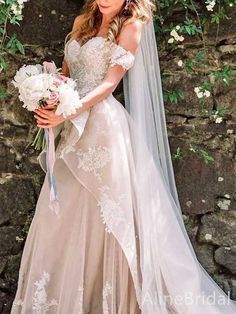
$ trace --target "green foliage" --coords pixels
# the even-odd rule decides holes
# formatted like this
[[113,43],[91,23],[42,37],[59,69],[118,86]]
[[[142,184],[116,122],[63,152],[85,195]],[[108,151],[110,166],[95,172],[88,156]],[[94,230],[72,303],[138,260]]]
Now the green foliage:
[[163,95],[164,101],[173,103],[177,104],[179,100],[184,99],[184,94],[182,90],[173,90],[171,91],[163,89]]
[[9,24],[21,26],[19,22],[23,20],[22,10],[25,4],[22,4],[16,0],[7,0],[3,2],[5,3],[0,2],[0,72],[7,70],[8,66],[7,56],[9,52],[13,54],[19,53],[23,54],[25,53],[23,45],[17,37],[16,33],[9,37],[7,28]]
[[[154,20],[156,33],[159,38],[163,40],[165,51],[174,52],[178,55],[184,55],[185,48],[192,44],[196,51],[192,56],[185,57],[185,60],[179,60],[178,64],[182,72],[189,76],[193,76],[195,80],[194,92],[201,108],[202,116],[215,123],[221,123],[224,119],[228,109],[216,103],[214,99],[215,91],[218,91],[222,84],[229,85],[236,73],[234,69],[228,64],[224,64],[221,68],[212,69],[212,61],[209,55],[211,49],[207,49],[207,45],[217,45],[220,23],[224,20],[230,19],[228,15],[232,6],[236,4],[236,0],[207,0],[203,1],[191,0],[161,0],[157,2],[157,12]],[[183,91],[179,90],[164,89],[164,101],[175,105],[181,100],[185,98]],[[190,144],[189,150],[194,153],[206,164],[214,160],[205,150],[198,148],[194,145]],[[165,70],[162,74],[163,85],[169,85],[169,81],[176,81],[175,76],[177,72]],[[208,43],[206,35],[211,27],[215,32],[215,43],[211,41]],[[184,154],[179,147],[172,157],[174,159],[183,159]],[[205,110],[205,104],[213,103],[213,110]],[[209,101],[210,98],[214,98],[210,101]]]
[[[189,151],[191,151],[193,153],[206,164],[209,164],[209,162],[213,162],[214,160],[215,159],[211,156],[209,154],[206,150],[203,149],[198,147],[194,144],[190,143],[189,146]],[[172,160],[183,160],[184,158],[184,153],[183,151],[179,146],[176,150],[176,152],[172,154]]]
[[203,160],[204,163],[207,164],[214,161],[214,158],[208,154],[208,152],[203,149],[199,148],[195,145],[194,144],[190,144],[189,146],[189,150],[194,153],[202,160]]

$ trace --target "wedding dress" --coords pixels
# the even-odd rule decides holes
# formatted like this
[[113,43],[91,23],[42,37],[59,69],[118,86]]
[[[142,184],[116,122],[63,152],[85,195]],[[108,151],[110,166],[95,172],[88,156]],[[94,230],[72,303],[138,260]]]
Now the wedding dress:
[[[224,313],[235,314],[235,303],[231,301],[223,307],[199,303],[175,302],[160,302],[159,297],[170,296],[183,296],[185,292],[190,292],[197,296],[202,289],[199,277],[200,271],[196,266],[188,245],[172,208],[174,201],[165,186],[163,174],[156,166],[144,142],[142,153],[143,164],[136,164],[135,145],[135,126],[127,110],[110,94],[109,96],[72,120],[68,120],[53,129],[54,135],[57,142],[54,175],[60,206],[59,212],[53,211],[49,205],[50,196],[47,172],[38,200],[35,212],[24,247],[19,273],[18,287],[10,314],[22,313],[77,314],[81,313],[100,314],[130,314],[134,313],[155,314],[176,313],[181,314],[200,313],[209,314]],[[78,91],[82,97],[95,88],[103,80],[109,65],[119,64],[128,70],[132,67],[135,61],[135,56],[121,46],[114,44],[108,48],[104,37],[98,36],[91,39],[81,46],[75,39],[70,39],[65,46],[65,58],[68,64],[71,77],[77,80]],[[152,269],[156,282],[150,282],[145,271],[148,267],[146,256],[155,261],[156,268]],[[152,230],[143,230],[142,218],[152,221],[156,228]],[[38,156],[41,167],[46,172],[45,151]],[[215,284],[215,293],[226,301],[226,294]],[[145,204],[156,211],[143,212],[141,207]],[[157,246],[159,250],[154,252],[152,248]],[[159,295],[153,295],[157,290]],[[141,237],[145,232],[146,238]],[[142,202],[139,197],[142,193]]]

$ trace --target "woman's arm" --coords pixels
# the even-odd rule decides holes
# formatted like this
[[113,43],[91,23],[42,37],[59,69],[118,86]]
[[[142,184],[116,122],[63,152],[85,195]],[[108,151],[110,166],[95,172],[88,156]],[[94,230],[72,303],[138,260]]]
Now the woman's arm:
[[65,60],[65,58],[62,62],[62,69],[61,74],[67,77],[70,77],[69,68]]
[[[88,109],[104,99],[112,93],[113,93],[116,88],[123,77],[126,71],[121,65],[116,64],[115,66],[110,66],[105,77],[101,83],[94,89],[81,99],[83,106],[77,109],[76,113],[68,117],[68,119],[72,119],[82,112]],[[135,22],[125,25],[120,33],[119,40],[118,44],[127,50],[134,54],[135,54],[141,39],[141,33],[142,25],[140,21],[135,21]]]

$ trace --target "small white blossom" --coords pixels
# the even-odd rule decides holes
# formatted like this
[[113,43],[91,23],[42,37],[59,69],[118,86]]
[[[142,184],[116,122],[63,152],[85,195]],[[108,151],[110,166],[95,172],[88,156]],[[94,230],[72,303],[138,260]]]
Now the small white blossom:
[[218,117],[215,119],[215,123],[221,123],[223,121],[222,117]]
[[231,200],[229,199],[225,200],[227,199],[222,200],[218,201],[217,205],[220,209],[224,210],[228,210],[231,203]]
[[180,26],[178,24],[176,27],[176,30],[179,30],[180,28]]
[[199,98],[203,98],[204,96],[203,92],[199,92],[198,94],[197,92],[197,97]]
[[168,39],[168,43],[173,43],[174,42],[174,38],[173,37]]
[[218,182],[221,182],[225,179],[223,177],[218,177]]
[[204,93],[205,98],[206,97],[210,97],[211,94],[210,91],[206,90]]
[[175,37],[179,36],[176,30],[174,28],[170,33],[171,36]]
[[206,7],[208,11],[213,11],[213,9],[216,3],[214,0],[210,1],[209,3],[209,1],[207,2],[208,4]]
[[211,240],[212,239],[212,235],[210,234],[205,234],[205,239],[207,240]]
[[178,64],[178,66],[182,67],[183,65],[183,61],[181,60],[179,60],[177,64]]
[[184,39],[184,38],[181,34],[180,36],[174,28],[170,33],[171,36],[174,37],[175,40],[178,41],[183,41]]

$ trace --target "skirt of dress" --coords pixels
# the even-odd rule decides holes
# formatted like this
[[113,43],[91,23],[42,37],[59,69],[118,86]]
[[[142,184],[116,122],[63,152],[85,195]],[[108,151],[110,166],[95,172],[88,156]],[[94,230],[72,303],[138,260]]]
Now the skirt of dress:
[[11,314],[25,313],[70,314],[88,313],[92,314],[109,313],[135,314],[140,312],[136,299],[134,287],[127,260],[120,246],[112,233],[105,232],[105,227],[100,216],[100,211],[92,194],[82,185],[75,178],[62,159],[57,159],[54,168],[54,172],[59,196],[62,201],[60,220],[49,208],[49,188],[47,174],[38,199],[34,216],[27,236],[21,261],[17,291],[12,307]]

